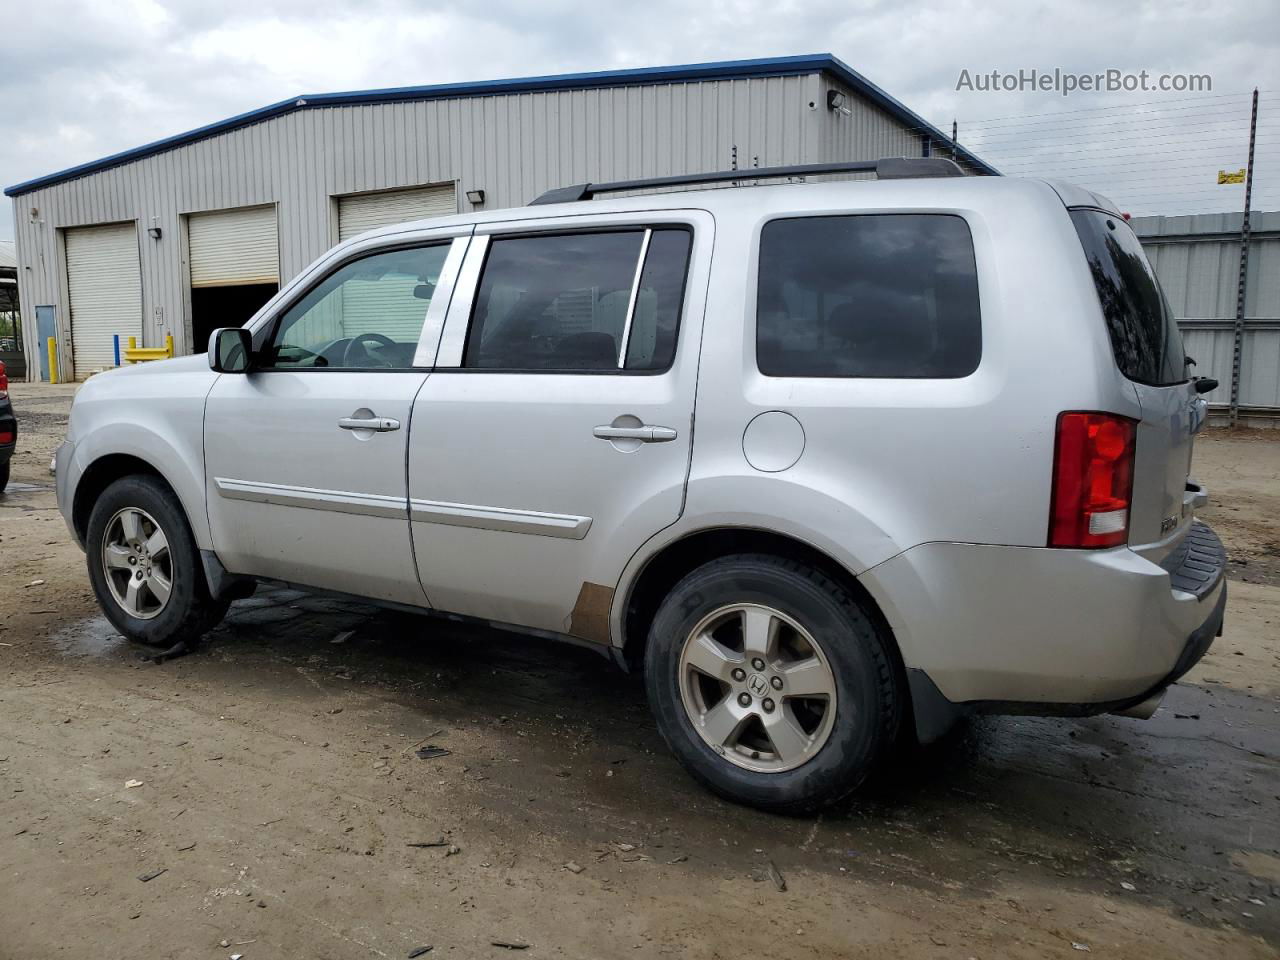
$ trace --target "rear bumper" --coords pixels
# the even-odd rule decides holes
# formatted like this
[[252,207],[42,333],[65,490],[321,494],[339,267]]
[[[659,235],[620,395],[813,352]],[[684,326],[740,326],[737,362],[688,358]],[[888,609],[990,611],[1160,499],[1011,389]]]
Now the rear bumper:
[[865,573],[861,579],[881,605],[895,632],[917,699],[929,700],[929,686],[936,692],[935,707],[944,711],[946,703],[970,711],[1055,715],[1086,715],[1107,712],[1137,703],[1178,679],[1202,657],[1222,626],[1226,595],[1224,550],[1209,527],[1197,522],[1186,536],[1191,545],[1159,565],[1124,547],[1100,552],[942,543],[921,545]]

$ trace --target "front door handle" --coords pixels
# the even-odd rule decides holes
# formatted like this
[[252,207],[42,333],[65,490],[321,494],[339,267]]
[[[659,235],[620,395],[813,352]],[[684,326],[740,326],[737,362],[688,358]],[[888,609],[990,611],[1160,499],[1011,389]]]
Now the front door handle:
[[338,426],[343,429],[350,430],[367,430],[377,432],[386,432],[399,430],[401,425],[398,420],[390,418],[370,417],[366,418],[356,417],[346,417],[338,419]]
[[677,430],[664,426],[643,425],[632,427],[617,427],[610,425],[602,425],[594,428],[593,436],[600,439],[609,440],[630,439],[648,443],[674,441],[677,437]]

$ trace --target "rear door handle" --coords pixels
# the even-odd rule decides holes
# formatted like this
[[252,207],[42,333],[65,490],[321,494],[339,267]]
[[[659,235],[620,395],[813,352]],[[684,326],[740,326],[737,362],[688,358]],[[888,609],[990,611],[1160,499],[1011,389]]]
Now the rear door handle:
[[617,427],[608,425],[594,427],[593,437],[606,440],[632,439],[648,443],[674,441],[677,437],[677,430],[664,426],[643,425],[635,427]]
[[399,430],[401,425],[397,419],[373,417],[368,418],[344,417],[338,420],[338,426],[343,429],[350,430],[368,430],[376,432],[387,432]]

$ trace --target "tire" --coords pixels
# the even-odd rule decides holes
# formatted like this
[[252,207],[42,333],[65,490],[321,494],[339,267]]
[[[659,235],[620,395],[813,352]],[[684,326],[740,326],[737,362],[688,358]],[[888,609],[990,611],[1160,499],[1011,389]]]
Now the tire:
[[10,461],[6,460],[4,463],[0,464],[0,493],[4,493],[10,478]]
[[[889,654],[888,640],[848,591],[818,571],[800,563],[768,555],[742,555],[717,559],[689,573],[668,593],[651,625],[645,655],[645,679],[648,696],[659,730],[678,759],[697,780],[726,799],[775,813],[802,816],[832,805],[857,789],[898,737],[905,697]],[[771,636],[759,670],[741,638]],[[694,632],[714,643],[695,642]]]
[[[196,544],[179,501],[163,481],[148,475],[131,475],[115,481],[99,496],[90,514],[86,540],[86,554],[89,577],[100,607],[110,622],[128,640],[151,647],[164,648],[195,640],[225,617],[229,601],[211,598]],[[148,586],[137,589],[136,578]]]

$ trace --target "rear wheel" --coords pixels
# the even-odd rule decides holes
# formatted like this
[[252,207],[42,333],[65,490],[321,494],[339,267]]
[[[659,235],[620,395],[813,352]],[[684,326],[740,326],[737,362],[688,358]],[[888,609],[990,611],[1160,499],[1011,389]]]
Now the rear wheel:
[[165,648],[197,638],[224,617],[228,603],[211,599],[196,546],[185,516],[173,492],[157,478],[144,475],[119,478],[104,491],[91,511],[86,541],[86,556],[91,583],[104,614],[127,639],[146,645]]
[[858,787],[897,735],[902,700],[884,637],[847,591],[816,570],[781,558],[753,555],[722,558],[689,573],[668,595],[653,622],[646,651],[646,685],[660,731],[683,764],[701,782],[728,799],[780,813],[808,813],[837,801]]
[[6,488],[10,478],[10,462],[6,460],[3,464],[0,464],[0,493],[3,493]]

